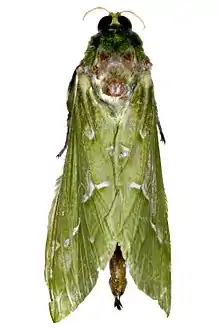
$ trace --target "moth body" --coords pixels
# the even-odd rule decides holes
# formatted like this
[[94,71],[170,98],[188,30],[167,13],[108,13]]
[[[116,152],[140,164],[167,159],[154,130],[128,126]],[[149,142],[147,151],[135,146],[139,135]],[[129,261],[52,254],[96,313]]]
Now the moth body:
[[151,62],[144,52],[141,39],[132,29],[130,21],[119,13],[111,13],[102,18],[98,25],[98,33],[91,38],[84,57],[76,69],[69,84],[67,106],[68,112],[66,141],[58,156],[59,158],[67,148],[62,177],[57,180],[56,194],[50,210],[46,250],[45,277],[49,288],[50,298],[49,308],[53,321],[57,322],[69,315],[86,297],[96,284],[100,269],[104,269],[109,262],[111,276],[109,282],[111,290],[115,298],[115,307],[122,309],[120,298],[124,293],[126,286],[126,265],[138,288],[157,301],[162,309],[169,315],[171,303],[171,255],[169,230],[167,218],[167,202],[163,182],[158,139],[158,130],[164,143],[165,139],[159,120],[151,75]]

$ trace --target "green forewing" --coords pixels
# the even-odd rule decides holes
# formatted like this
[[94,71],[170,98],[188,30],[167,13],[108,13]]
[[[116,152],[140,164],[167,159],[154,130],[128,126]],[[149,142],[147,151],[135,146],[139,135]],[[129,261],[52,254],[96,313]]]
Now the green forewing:
[[[143,180],[138,181],[141,185],[140,190],[134,188],[129,199],[130,207],[125,207],[129,210],[123,219],[124,223],[122,224],[123,230],[120,239],[122,251],[126,257],[132,277],[139,288],[151,297],[158,300],[159,304],[169,316],[171,300],[171,284],[170,261],[170,241],[167,217],[167,203],[163,183],[158,142],[157,129],[157,114],[153,91],[153,87],[149,87],[146,93],[145,103],[146,108],[142,111],[146,114],[144,122],[145,127],[141,128],[142,132],[142,138],[137,134],[134,144],[134,148],[138,155],[135,163],[130,159],[122,174],[125,178],[127,171],[134,172],[139,172]],[[140,158],[140,162],[136,161]]]
[[72,100],[70,112],[71,110],[70,130],[67,153],[62,176],[58,182],[56,194],[49,216],[49,221],[46,251],[46,266],[45,273],[50,292],[50,310],[53,321],[57,322],[65,317],[81,303],[93,288],[97,280],[99,267],[103,270],[114,251],[115,243],[107,222],[103,220],[108,210],[105,199],[95,187],[90,198],[86,199],[90,195],[91,191],[88,191],[88,182],[94,173],[94,183],[95,181],[95,174],[92,169],[102,156],[100,153],[102,149],[99,141],[93,146],[98,153],[96,159],[91,157],[89,149],[92,147],[89,144],[90,140],[83,137],[86,129],[88,134],[92,124],[91,109],[87,103],[86,94],[90,89],[80,87],[83,82],[83,76],[79,81],[77,85],[75,83],[70,91],[69,100]]

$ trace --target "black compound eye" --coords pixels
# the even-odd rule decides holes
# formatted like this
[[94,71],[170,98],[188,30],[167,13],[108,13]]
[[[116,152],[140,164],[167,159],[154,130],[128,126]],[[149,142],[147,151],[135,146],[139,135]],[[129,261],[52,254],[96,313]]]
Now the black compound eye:
[[112,17],[110,14],[109,16],[105,16],[99,21],[98,25],[98,29],[99,31],[108,30],[110,25],[112,22]]
[[127,30],[132,29],[132,25],[130,21],[127,17],[123,16],[120,16],[119,15],[118,20],[121,25],[121,27],[125,30]]

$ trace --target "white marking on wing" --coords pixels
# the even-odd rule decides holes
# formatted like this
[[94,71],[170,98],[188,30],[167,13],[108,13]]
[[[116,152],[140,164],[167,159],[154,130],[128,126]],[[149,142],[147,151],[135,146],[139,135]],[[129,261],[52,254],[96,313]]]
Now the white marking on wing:
[[122,151],[120,153],[119,158],[124,158],[128,156],[130,149],[122,145],[121,146]]
[[91,197],[93,192],[95,188],[95,187],[94,183],[90,180],[88,183],[88,189],[87,193],[83,195],[82,200],[83,204],[84,203]]
[[163,240],[163,238],[161,232],[156,226],[155,224],[150,221],[151,226],[152,228],[155,232],[158,239],[161,244],[162,244]]
[[106,149],[109,153],[110,154],[112,155],[114,151],[114,148],[112,144],[110,147],[106,148]]
[[60,245],[60,243],[54,240],[53,239],[51,250],[51,254],[53,258],[56,250],[57,251],[59,249]]
[[95,238],[94,237],[90,237],[89,240],[91,244],[93,244],[95,240]]
[[133,182],[129,184],[129,187],[132,188],[139,190],[141,189],[141,185],[134,182]]
[[164,288],[160,295],[160,299],[162,299],[167,292],[167,288]]
[[[104,181],[98,184],[95,184],[90,180],[87,181],[88,185],[88,189],[87,193],[83,195],[82,199],[82,203],[84,203],[92,196],[93,192],[95,189],[99,190],[101,189],[109,186],[109,182],[108,181]],[[89,178],[89,173],[88,176]]]
[[76,227],[74,228],[73,229],[72,236],[75,236],[78,231],[80,224],[80,216],[78,219],[79,221]]
[[144,130],[140,129],[139,133],[140,133],[141,138],[144,139],[146,136],[146,130]]
[[95,185],[96,189],[98,189],[98,190],[109,186],[109,182],[107,181],[102,182],[100,183]]
[[64,246],[65,248],[69,246],[70,242],[70,239],[68,237],[64,242]]
[[84,132],[86,136],[87,136],[89,140],[92,140],[94,138],[95,134],[94,129],[89,126],[86,127]]

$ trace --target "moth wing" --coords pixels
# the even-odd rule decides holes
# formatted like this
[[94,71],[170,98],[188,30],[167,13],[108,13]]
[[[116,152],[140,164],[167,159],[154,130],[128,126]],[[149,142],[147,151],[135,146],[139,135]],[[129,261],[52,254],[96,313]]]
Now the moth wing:
[[90,167],[92,152],[88,156],[87,151],[87,146],[82,137],[84,133],[81,129],[85,121],[91,122],[90,113],[92,108],[90,102],[86,97],[86,91],[81,86],[86,84],[79,84],[80,79],[75,73],[70,84],[67,106],[70,113],[69,120],[69,131],[67,152],[62,176],[57,181],[56,194],[49,215],[49,220],[48,231],[45,255],[45,278],[49,288],[50,298],[49,308],[53,321],[57,322],[64,318],[80,304],[90,292],[96,283],[98,275],[98,268],[104,269],[115,248],[115,243],[112,238],[107,223],[103,221],[106,210],[105,203],[98,189],[89,181],[89,177],[93,175]]
[[[130,195],[127,215],[124,218],[122,234],[119,239],[123,254],[128,264],[130,273],[139,289],[144,292],[152,298],[157,300],[162,309],[169,315],[171,302],[171,282],[170,261],[171,257],[170,244],[170,239],[167,216],[168,218],[167,202],[163,182],[157,129],[157,123],[158,119],[153,87],[146,84],[139,88],[139,93],[145,96],[140,104],[148,104],[141,112],[144,116],[140,121],[136,121],[136,138],[133,149],[138,150],[137,154],[133,153],[128,161],[127,168],[127,173],[143,172],[144,181],[139,185],[135,183],[130,183]],[[140,166],[137,163],[139,158]],[[138,123],[141,122],[141,127]]]

